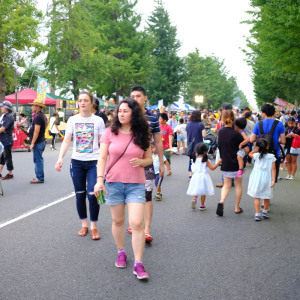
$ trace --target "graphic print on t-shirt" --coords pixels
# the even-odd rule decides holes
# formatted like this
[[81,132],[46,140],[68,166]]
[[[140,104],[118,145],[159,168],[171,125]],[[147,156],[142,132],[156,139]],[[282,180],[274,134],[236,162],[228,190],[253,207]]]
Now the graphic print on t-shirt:
[[76,152],[83,153],[92,153],[93,151],[94,130],[94,123],[76,123],[75,125],[76,139]]

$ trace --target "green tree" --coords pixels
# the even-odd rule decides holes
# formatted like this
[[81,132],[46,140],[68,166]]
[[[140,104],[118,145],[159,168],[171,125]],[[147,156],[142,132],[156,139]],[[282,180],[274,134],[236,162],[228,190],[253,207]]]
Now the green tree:
[[228,72],[224,66],[224,62],[213,56],[201,57],[197,48],[196,51],[188,54],[185,60],[185,76],[186,80],[183,91],[184,100],[192,105],[195,105],[195,95],[203,95],[204,99],[203,105],[207,107],[216,109],[220,107],[223,102],[228,102],[233,103],[235,95],[236,81],[235,77],[228,77]]
[[90,1],[86,0],[79,1],[69,0],[54,0],[49,15],[49,20],[48,24],[50,31],[48,38],[48,54],[45,62],[48,73],[47,77],[53,88],[61,88],[65,92],[71,90],[76,99],[80,89],[92,89],[94,81],[94,70],[95,66],[104,66],[103,56],[96,47],[97,42],[102,39],[100,33],[95,30],[89,9]]
[[98,72],[94,75],[97,79],[95,89],[99,95],[110,95],[115,94],[116,99],[129,93],[131,86],[137,83],[139,84],[144,80],[148,74],[149,67],[151,63],[151,39],[144,31],[138,31],[141,20],[141,16],[134,11],[137,1],[121,0],[113,0],[109,1],[103,0],[96,0],[91,3],[91,11],[93,22],[96,26],[96,30],[100,32],[104,38],[97,43],[97,48],[105,55],[107,64],[104,67],[108,75],[103,77],[103,72]]
[[147,29],[150,35],[154,38],[152,55],[153,61],[153,65],[149,76],[146,80],[144,84],[148,92],[150,103],[155,104],[158,100],[163,99],[166,105],[179,99],[179,94],[183,81],[183,61],[177,54],[180,47],[180,43],[177,39],[177,31],[176,27],[171,25],[169,15],[163,5],[162,1],[159,0],[155,2],[157,4],[152,14],[148,20],[148,27]]
[[36,9],[36,1],[32,0],[0,0],[0,101],[5,100],[5,95],[8,90],[7,85],[13,86],[13,71],[12,64],[11,49],[15,48],[19,50],[25,50],[34,46],[37,54],[41,49],[41,45],[37,42],[39,37],[38,34],[38,26],[43,13]]
[[300,24],[299,20],[300,10],[300,4],[299,0],[252,0],[251,3],[253,10],[248,13],[252,15],[252,20],[245,22],[253,25],[251,32],[251,36],[248,40],[248,45],[252,51],[247,51],[248,57],[248,63],[253,67],[254,75],[253,79],[255,92],[258,104],[273,101],[276,95],[292,103],[299,102],[300,82]]

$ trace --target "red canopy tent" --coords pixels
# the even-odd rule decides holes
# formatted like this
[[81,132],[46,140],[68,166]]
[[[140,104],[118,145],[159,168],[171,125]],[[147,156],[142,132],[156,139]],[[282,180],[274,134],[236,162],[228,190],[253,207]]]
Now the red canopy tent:
[[[37,98],[37,92],[29,88],[27,88],[17,93],[17,97],[18,105],[22,105],[26,104],[31,103]],[[48,97],[46,97],[45,104],[46,105],[56,105],[56,100]],[[10,101],[13,104],[15,104],[15,94],[13,94],[6,96],[5,99],[6,100]]]

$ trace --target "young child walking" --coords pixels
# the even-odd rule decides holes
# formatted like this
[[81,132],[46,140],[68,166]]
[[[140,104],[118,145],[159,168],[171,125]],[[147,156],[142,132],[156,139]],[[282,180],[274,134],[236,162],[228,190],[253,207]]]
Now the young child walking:
[[237,158],[239,166],[239,169],[236,176],[237,178],[243,175],[244,173],[244,166],[245,164],[244,159],[246,155],[248,155],[250,147],[250,140],[246,133],[245,129],[247,124],[247,122],[246,118],[243,117],[241,118],[236,119],[235,126],[235,130],[241,134],[244,139],[244,140],[239,146],[239,150],[237,153]]
[[201,203],[199,209],[202,211],[206,210],[205,201],[207,195],[214,195],[214,189],[213,184],[211,178],[208,173],[208,167],[210,170],[214,170],[221,164],[221,159],[213,166],[208,159],[207,153],[208,149],[204,143],[198,143],[194,150],[194,155],[195,159],[192,165],[192,170],[193,174],[186,194],[193,196],[191,203],[191,208],[194,209],[196,208],[197,199],[199,195],[201,198]]
[[[157,189],[157,193],[154,197],[154,200],[158,201],[162,200],[161,183],[162,185],[163,177],[160,178],[159,175],[159,164],[160,164],[158,155],[154,143],[152,145],[152,156],[154,169],[155,175],[155,185]],[[169,173],[170,171],[170,167],[169,163],[166,159],[164,155],[163,157],[164,163],[167,167]]]
[[[263,216],[265,218],[270,218],[268,211],[269,204],[271,199],[273,195],[273,188],[275,183],[276,173],[276,167],[275,163],[276,159],[273,154],[268,153],[268,140],[260,137],[257,141],[255,150],[249,153],[249,155],[254,161],[254,167],[250,175],[248,187],[248,195],[254,198],[255,217],[255,221],[261,221]],[[264,202],[262,207],[264,207],[262,213],[260,213],[260,201],[262,198]]]

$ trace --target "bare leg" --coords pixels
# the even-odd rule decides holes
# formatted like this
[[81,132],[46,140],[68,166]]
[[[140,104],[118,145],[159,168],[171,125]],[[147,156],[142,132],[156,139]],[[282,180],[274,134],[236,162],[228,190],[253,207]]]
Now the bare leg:
[[150,228],[152,219],[153,211],[153,206],[152,201],[146,201],[144,211],[145,209],[144,214],[145,231],[145,233],[150,233]]
[[221,199],[220,203],[221,203],[225,204],[224,203],[227,197],[229,192],[232,185],[232,178],[226,177],[224,177],[224,184],[221,190]]
[[286,165],[288,172],[289,175],[292,175],[292,159],[291,155],[286,155]]
[[270,201],[270,199],[264,199],[264,210],[268,210],[269,205]]
[[295,156],[292,156],[292,161],[291,168],[292,166],[291,171],[291,175],[294,176],[297,170],[297,158],[299,157]]
[[205,195],[201,195],[201,205],[204,206],[206,198],[206,196]]
[[244,169],[244,162],[243,157],[242,157],[239,155],[237,155],[238,165],[239,165],[239,169],[242,170]]
[[260,199],[259,198],[255,198],[254,201],[255,214],[256,212],[257,214],[260,213]]
[[125,221],[125,205],[123,204],[121,205],[111,205],[110,207],[112,218],[112,234],[116,245],[118,249],[119,250],[120,250],[124,249],[125,233],[124,225]]
[[239,212],[240,210],[240,202],[242,195],[242,177],[239,177],[235,179],[235,212]]
[[145,209],[144,208],[144,204],[140,203],[127,203],[128,211],[129,223],[132,229],[132,246],[134,254],[135,260],[136,261],[142,261],[145,243],[145,233],[143,225],[144,213]]
[[186,146],[185,148],[185,143],[186,142],[182,141],[183,153],[182,151],[183,155],[185,152]]
[[181,142],[179,141],[177,141],[177,145],[178,143],[177,148],[177,154],[179,154],[180,150]]

